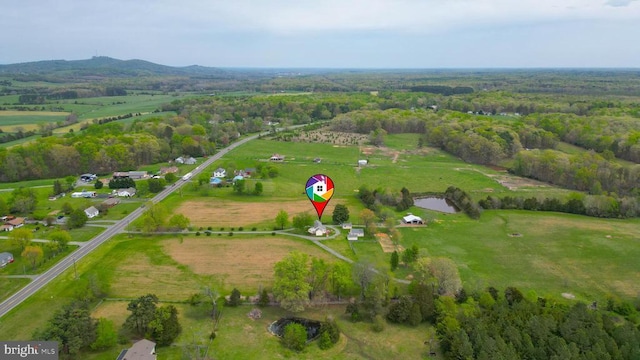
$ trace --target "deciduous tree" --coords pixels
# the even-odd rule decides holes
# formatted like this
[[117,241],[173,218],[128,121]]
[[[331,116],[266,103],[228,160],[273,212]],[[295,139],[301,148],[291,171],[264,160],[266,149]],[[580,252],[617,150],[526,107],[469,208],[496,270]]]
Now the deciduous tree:
[[310,301],[309,296],[309,292],[313,289],[308,280],[310,273],[308,262],[308,256],[300,252],[294,251],[282,260],[276,263],[274,268],[275,274],[273,293],[282,308],[291,312],[299,312],[303,311]]
[[288,225],[289,221],[289,216],[287,212],[283,210],[280,210],[277,215],[275,219],[276,227],[282,229],[283,229]]
[[24,228],[20,228],[14,230],[10,232],[8,236],[11,244],[19,247],[22,252],[26,247],[30,245],[31,241],[33,238],[33,233],[29,230]]
[[149,332],[149,324],[154,320],[158,301],[157,295],[152,294],[148,294],[131,301],[128,305],[127,308],[131,313],[126,320],[123,326],[139,336],[143,336]]
[[22,257],[26,258],[34,269],[35,269],[37,264],[43,257],[43,251],[41,247],[36,245],[34,246],[29,245],[24,248],[24,249],[21,254]]

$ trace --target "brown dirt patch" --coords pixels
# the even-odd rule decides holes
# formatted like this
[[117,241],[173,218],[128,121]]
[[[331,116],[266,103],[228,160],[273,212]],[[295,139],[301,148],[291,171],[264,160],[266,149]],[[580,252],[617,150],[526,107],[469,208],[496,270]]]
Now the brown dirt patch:
[[375,235],[384,252],[387,253],[391,253],[396,250],[400,252],[401,251],[403,250],[402,246],[398,246],[394,245],[388,234],[382,233],[378,233]]
[[361,145],[366,143],[370,140],[367,135],[352,133],[333,131],[328,130],[328,128],[324,128],[318,130],[298,132],[292,139],[292,141],[299,142],[331,144],[344,145]]
[[110,293],[115,297],[135,298],[150,293],[155,294],[164,300],[185,300],[185,288],[197,289],[199,285],[195,281],[192,277],[176,268],[176,266],[155,264],[150,261],[149,257],[143,254],[135,254],[135,256],[123,259],[114,271],[114,278],[118,280],[111,285]]
[[126,301],[103,301],[93,312],[91,317],[98,318],[106,318],[112,320],[117,327],[119,324],[123,324],[126,319],[131,313],[127,310],[128,302]]
[[275,263],[281,260],[291,252],[295,250],[329,261],[334,260],[331,256],[311,243],[279,237],[266,236],[253,238],[217,237],[213,237],[184,239],[182,243],[177,239],[163,242],[165,252],[178,262],[187,266],[195,273],[203,275],[217,275],[224,279],[225,284],[244,289],[258,289],[259,285],[266,286],[271,285],[273,278],[273,268]]
[[[232,227],[244,226],[274,220],[279,210],[283,210],[287,212],[290,218],[298,214],[306,212],[316,216],[315,211],[308,200],[286,201],[276,199],[275,201],[250,203],[215,199],[217,200],[202,199],[183,202],[174,212],[187,216],[190,220],[192,225],[197,226]],[[332,214],[335,204],[330,202],[324,210],[324,214]]]

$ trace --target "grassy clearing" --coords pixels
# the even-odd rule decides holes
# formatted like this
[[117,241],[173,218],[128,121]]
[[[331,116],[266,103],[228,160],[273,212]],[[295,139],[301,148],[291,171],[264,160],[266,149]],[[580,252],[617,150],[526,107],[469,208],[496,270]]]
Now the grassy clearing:
[[[335,318],[343,333],[341,340],[332,348],[326,351],[318,349],[317,342],[311,342],[302,353],[293,353],[283,348],[278,338],[270,334],[266,329],[270,324],[287,314],[279,308],[269,307],[262,309],[263,315],[261,319],[253,320],[247,316],[251,306],[241,306],[234,308],[228,307],[223,309],[223,315],[216,339],[212,342],[209,350],[212,357],[223,359],[280,359],[284,358],[307,359],[383,359],[398,357],[416,359],[423,358],[427,349],[423,343],[434,330],[426,325],[411,327],[388,324],[385,331],[378,333],[371,332],[369,323],[352,323],[343,318],[344,306],[333,306],[311,309],[300,314],[300,316],[323,321],[328,315]],[[183,346],[192,342],[194,337],[199,340],[206,338],[211,329],[206,313],[200,308],[194,308],[185,304],[172,304],[178,308],[180,322],[183,327],[183,332],[178,338],[175,346],[157,349],[158,357],[164,359],[182,359]],[[125,302],[107,301],[100,304],[93,312],[93,317],[104,317],[113,321],[117,326],[125,321],[128,314]],[[117,356],[122,346],[116,347],[100,354],[87,354],[86,359],[112,359]]]
[[43,250],[43,257],[41,261],[37,263],[35,268],[31,265],[29,261],[21,256],[21,249],[17,246],[11,244],[10,240],[4,238],[0,238],[0,252],[10,252],[13,256],[15,261],[0,270],[0,275],[28,275],[39,274],[45,271],[69,254],[78,248],[71,245],[65,250],[56,255],[50,251],[44,243],[32,243],[32,245],[39,245]]
[[0,302],[3,301],[17,291],[28,284],[30,281],[29,279],[19,278],[5,278],[1,275],[6,275],[3,270],[0,270]]
[[601,300],[609,293],[624,297],[636,297],[640,292],[640,264],[636,261],[640,255],[638,240],[640,236],[639,220],[604,220],[564,214],[515,211],[486,211],[478,222],[459,215],[441,216],[425,228],[402,228],[403,239],[401,243],[405,248],[417,243],[424,255],[450,257],[458,266],[465,285],[470,289],[492,285],[503,289],[508,286],[515,286],[525,291],[535,291],[542,295],[558,299],[563,292],[572,293],[584,301]]

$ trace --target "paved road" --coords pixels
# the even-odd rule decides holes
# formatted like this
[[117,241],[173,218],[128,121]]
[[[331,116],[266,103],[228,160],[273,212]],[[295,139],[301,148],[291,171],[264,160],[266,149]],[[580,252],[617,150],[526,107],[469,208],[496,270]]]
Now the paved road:
[[[133,221],[143,214],[145,209],[142,207],[134,210],[123,219],[113,225],[62,260],[45,272],[36,277],[33,281],[0,304],[0,319],[10,311],[47,284],[67,269],[75,265],[76,261],[81,259],[112,237],[121,232]],[[260,135],[253,135],[232,144],[214,155],[210,157],[195,169],[191,171],[192,175],[191,179],[195,179],[203,170],[231,150],[247,142],[257,138]],[[166,188],[150,200],[154,203],[161,201],[188,182],[180,179],[176,183]]]

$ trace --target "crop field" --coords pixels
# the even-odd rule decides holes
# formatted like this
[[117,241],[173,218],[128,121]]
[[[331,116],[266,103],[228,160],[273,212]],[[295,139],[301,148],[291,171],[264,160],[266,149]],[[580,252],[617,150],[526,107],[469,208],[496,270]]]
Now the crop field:
[[[287,212],[290,218],[300,213],[306,212],[312,214],[314,218],[316,215],[310,202],[306,198],[304,194],[305,200],[299,200],[279,199],[269,198],[268,201],[256,202],[242,202],[216,199],[213,201],[206,199],[184,201],[174,212],[183,214],[188,217],[194,226],[214,226],[214,231],[219,227],[232,227],[245,226],[268,221],[273,221],[278,211],[283,210]],[[329,218],[335,206],[335,202],[330,202],[325,209],[326,217]]]
[[260,286],[267,287],[273,282],[273,265],[294,250],[301,251],[315,257],[324,259],[330,262],[334,260],[328,253],[304,240],[274,236],[251,237],[247,235],[229,237],[225,234],[218,236],[212,233],[211,237],[191,238],[168,240],[163,242],[163,249],[169,256],[180,264],[187,267],[194,273],[202,275],[212,275],[224,279],[224,284],[248,291],[256,292]]
[[43,124],[53,122],[64,121],[68,113],[64,112],[38,111],[0,111],[0,129],[5,132],[14,132],[21,128],[24,131],[37,130],[39,124]]

